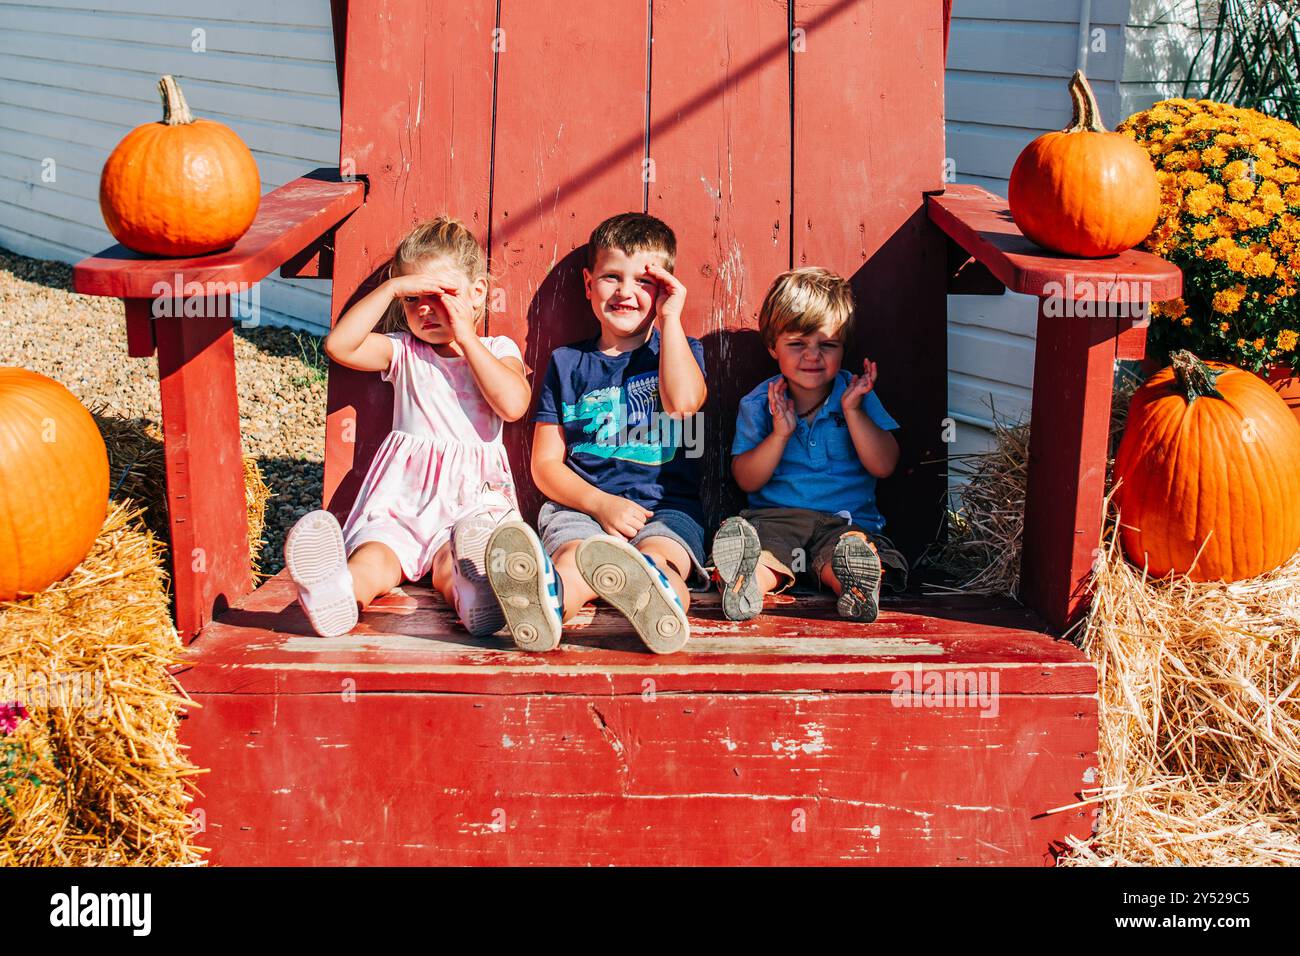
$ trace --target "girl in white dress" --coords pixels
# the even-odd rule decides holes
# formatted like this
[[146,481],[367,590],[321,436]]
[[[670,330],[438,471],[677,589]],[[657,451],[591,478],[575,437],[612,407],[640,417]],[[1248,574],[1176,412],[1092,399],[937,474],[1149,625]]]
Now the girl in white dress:
[[[492,633],[504,624],[498,604],[486,582],[484,548],[495,525],[516,509],[513,481],[501,436],[503,423],[524,416],[531,398],[518,346],[509,337],[479,337],[489,283],[485,254],[469,230],[459,221],[441,218],[418,225],[396,248],[389,279],[346,311],[323,344],[329,358],[352,369],[377,372],[394,387],[393,429],[377,451],[349,517],[342,528],[327,510],[303,516],[286,538],[286,563],[309,621],[321,637],[348,633],[374,598],[431,572],[433,586],[453,605],[471,634]],[[388,333],[373,331],[387,316]]]

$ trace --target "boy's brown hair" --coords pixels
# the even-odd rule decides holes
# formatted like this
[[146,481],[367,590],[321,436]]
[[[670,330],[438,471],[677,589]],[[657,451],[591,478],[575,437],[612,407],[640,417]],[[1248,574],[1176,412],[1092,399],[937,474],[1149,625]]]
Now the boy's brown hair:
[[646,213],[629,212],[610,217],[598,225],[591,234],[588,242],[587,263],[588,270],[594,270],[597,253],[602,250],[615,249],[628,254],[639,252],[656,252],[664,255],[666,271],[672,273],[675,265],[676,243],[674,232],[663,221]]
[[763,301],[759,316],[759,328],[765,345],[771,350],[780,335],[789,333],[806,334],[821,330],[830,335],[838,335],[846,350],[851,343],[854,305],[850,284],[843,278],[821,267],[805,267],[783,273],[774,280]]

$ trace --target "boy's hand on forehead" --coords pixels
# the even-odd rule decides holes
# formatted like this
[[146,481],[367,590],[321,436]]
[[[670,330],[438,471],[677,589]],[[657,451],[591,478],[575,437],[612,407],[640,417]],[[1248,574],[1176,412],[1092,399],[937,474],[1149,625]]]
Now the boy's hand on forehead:
[[678,279],[657,263],[647,263],[645,271],[659,285],[656,300],[656,313],[661,321],[680,320],[686,296],[686,288]]
[[860,410],[862,402],[868,393],[873,391],[878,372],[876,364],[868,358],[864,358],[862,375],[853,375],[842,396],[842,408],[846,411]]

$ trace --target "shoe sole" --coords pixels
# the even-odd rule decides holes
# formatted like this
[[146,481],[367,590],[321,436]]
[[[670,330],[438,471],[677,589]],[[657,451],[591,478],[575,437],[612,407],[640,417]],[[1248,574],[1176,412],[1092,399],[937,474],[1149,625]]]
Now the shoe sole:
[[299,601],[316,633],[323,637],[336,637],[350,632],[359,621],[355,596],[351,594],[321,601],[310,599],[311,590],[338,578],[347,568],[345,541],[337,521],[327,512],[314,512],[303,517],[291,530],[285,543],[285,560],[291,577],[300,590],[307,592],[306,597],[299,595]]
[[757,585],[756,572],[761,553],[760,541],[752,525],[740,518],[728,518],[722,525],[713,540],[712,558],[721,581],[722,607],[725,618],[735,621],[750,620],[762,611],[762,596]]
[[488,582],[497,598],[505,622],[517,647],[525,651],[543,652],[555,649],[560,643],[561,625],[551,607],[542,577],[545,566],[545,559],[536,540],[521,522],[508,522],[498,526],[489,537],[486,549]]
[[473,585],[476,589],[481,588],[487,592],[488,601],[475,607],[470,614],[461,618],[463,624],[472,636],[488,636],[500,630],[505,625],[505,618],[489,582],[487,572],[487,555],[488,543],[498,523],[483,519],[464,522],[456,526],[452,535],[452,554],[457,574]]
[[607,536],[597,536],[583,541],[577,549],[576,560],[579,571],[592,589],[630,622],[645,645],[656,654],[670,654],[682,649],[689,638],[689,622],[675,599],[666,597],[660,589],[662,585],[642,554],[625,541]]
[[857,535],[844,535],[836,544],[832,559],[832,570],[842,589],[837,602],[837,611],[843,617],[866,623],[874,622],[879,614],[878,591],[881,578],[881,567],[878,555],[867,540]]

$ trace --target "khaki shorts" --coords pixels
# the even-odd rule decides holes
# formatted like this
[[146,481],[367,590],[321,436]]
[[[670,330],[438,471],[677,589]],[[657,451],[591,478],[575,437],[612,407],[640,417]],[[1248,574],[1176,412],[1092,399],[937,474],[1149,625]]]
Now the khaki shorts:
[[880,559],[883,573],[883,585],[896,592],[905,590],[909,568],[907,560],[888,538],[859,526],[849,524],[848,520],[838,515],[801,508],[768,508],[742,511],[740,515],[756,529],[763,550],[762,561],[781,581],[774,593],[784,590],[796,583],[796,572],[809,571],[819,582],[822,569],[831,559],[836,544],[842,535],[849,532],[859,532],[872,542]]

